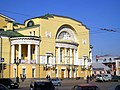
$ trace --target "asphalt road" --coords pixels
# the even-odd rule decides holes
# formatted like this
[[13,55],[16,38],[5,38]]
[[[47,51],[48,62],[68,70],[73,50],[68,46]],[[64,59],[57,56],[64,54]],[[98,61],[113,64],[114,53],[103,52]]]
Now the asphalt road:
[[[71,89],[74,85],[79,84],[86,83],[86,81],[84,80],[77,80],[73,79],[67,80],[69,79],[65,80],[62,80],[62,86],[57,86],[58,90],[71,90]],[[89,83],[97,85],[100,89],[101,90],[108,90],[112,87],[113,87],[118,84],[120,84],[120,80],[119,82],[95,82],[95,80],[90,81]],[[30,87],[30,82],[32,81],[26,80],[25,82],[21,82],[20,85],[19,89],[13,89],[16,90],[30,90],[29,85]]]

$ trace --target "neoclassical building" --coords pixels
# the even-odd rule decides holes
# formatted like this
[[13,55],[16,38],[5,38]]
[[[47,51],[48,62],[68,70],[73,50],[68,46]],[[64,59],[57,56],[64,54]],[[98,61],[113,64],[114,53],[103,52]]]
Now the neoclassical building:
[[91,66],[92,54],[90,46],[89,37],[89,29],[79,21],[76,20],[68,17],[50,14],[47,14],[43,16],[31,18],[24,21],[24,24],[15,23],[15,20],[12,19],[4,15],[0,14],[0,19],[1,21],[6,23],[0,23],[0,37],[0,54],[1,60],[4,60],[0,63],[6,63],[7,65],[6,69],[2,70],[1,71],[1,77],[6,77],[13,78],[20,77],[24,75],[28,78],[46,78],[47,75],[49,75],[52,77],[67,78],[72,78],[81,77],[85,78],[86,76],[91,74],[92,71]]

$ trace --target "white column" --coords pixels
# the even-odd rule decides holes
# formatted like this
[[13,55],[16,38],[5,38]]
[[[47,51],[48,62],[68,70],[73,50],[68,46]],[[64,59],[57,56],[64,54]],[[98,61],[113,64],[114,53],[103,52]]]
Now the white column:
[[12,56],[11,63],[14,63],[15,55],[15,45],[14,44],[10,47],[12,48],[11,52],[12,50],[11,55],[12,55],[11,58]]
[[72,78],[72,67],[70,67],[70,78]]
[[38,62],[38,45],[35,45],[35,58],[37,64]]
[[74,64],[75,66],[77,62],[76,61],[76,49],[74,49]]
[[60,64],[60,48],[58,46],[58,64]]
[[67,48],[65,48],[65,64],[67,64]]
[[21,44],[19,44],[19,58],[17,59],[21,59],[21,54],[22,56],[21,51]]
[[31,58],[31,46],[32,45],[28,44],[28,59],[30,62]]
[[65,79],[66,77],[67,70],[65,68],[64,77]]
[[72,64],[72,49],[70,47],[70,64]]
[[59,70],[57,69],[56,77],[58,77],[59,73]]
[[79,64],[78,59],[78,50],[76,48],[75,53],[75,57],[76,65],[78,65]]

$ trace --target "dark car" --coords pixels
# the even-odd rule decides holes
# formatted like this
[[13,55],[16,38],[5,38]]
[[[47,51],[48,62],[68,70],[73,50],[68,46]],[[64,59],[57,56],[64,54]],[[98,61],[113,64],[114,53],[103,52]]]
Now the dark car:
[[0,84],[0,90],[9,90],[7,87],[2,84]]
[[80,85],[76,85],[70,90],[100,90],[96,85],[92,84],[78,84]]
[[116,76],[112,76],[112,77],[111,81],[116,82],[120,81],[118,80],[120,79]]
[[8,88],[18,88],[19,86],[19,84],[14,82],[9,78],[0,78],[0,83],[4,85]]
[[51,84],[53,83],[48,80],[38,80],[33,82],[32,82],[30,86],[31,89],[34,90],[55,90],[55,88],[53,84]]
[[120,85],[116,85],[114,86],[107,90],[120,90]]

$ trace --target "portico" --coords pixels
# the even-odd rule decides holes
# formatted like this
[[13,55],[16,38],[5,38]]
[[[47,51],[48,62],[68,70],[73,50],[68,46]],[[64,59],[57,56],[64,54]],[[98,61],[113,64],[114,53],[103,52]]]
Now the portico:
[[15,38],[11,38],[11,63],[14,63],[14,59],[21,59],[21,63],[27,63],[31,64],[34,63],[38,63],[39,62],[38,58],[39,50],[39,46],[40,38],[32,37],[13,37]]

